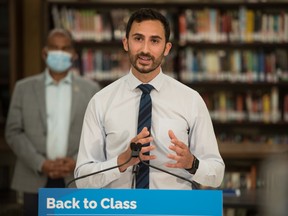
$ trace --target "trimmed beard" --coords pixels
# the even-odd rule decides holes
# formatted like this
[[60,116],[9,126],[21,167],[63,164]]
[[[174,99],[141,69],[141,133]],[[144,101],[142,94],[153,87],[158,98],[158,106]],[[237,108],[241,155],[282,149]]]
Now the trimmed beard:
[[[128,53],[131,64],[138,72],[145,74],[149,73],[153,71],[160,66],[164,57],[165,48],[163,51],[161,55],[156,59],[148,53],[146,53],[146,54],[142,52],[133,56],[129,51],[129,46],[128,49]],[[146,66],[139,67],[137,64],[137,62],[139,58],[139,56],[144,56],[148,57],[152,60],[152,64],[149,68],[145,68]]]

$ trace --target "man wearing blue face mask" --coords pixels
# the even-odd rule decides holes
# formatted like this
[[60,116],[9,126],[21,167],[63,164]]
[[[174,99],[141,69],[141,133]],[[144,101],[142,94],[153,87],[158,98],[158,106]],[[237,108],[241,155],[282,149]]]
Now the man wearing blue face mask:
[[69,32],[63,29],[54,29],[49,33],[46,44],[42,51],[42,55],[47,67],[43,73],[30,77],[24,79],[17,82],[13,94],[8,115],[5,134],[7,142],[17,157],[15,169],[12,184],[12,188],[24,195],[23,197],[24,205],[24,216],[31,216],[38,215],[38,188],[45,187],[65,187],[65,184],[73,178],[72,174],[74,170],[77,153],[84,114],[88,103],[90,99],[100,88],[96,82],[88,81],[81,77],[74,75],[71,70],[73,63],[78,57],[74,49],[73,40]]

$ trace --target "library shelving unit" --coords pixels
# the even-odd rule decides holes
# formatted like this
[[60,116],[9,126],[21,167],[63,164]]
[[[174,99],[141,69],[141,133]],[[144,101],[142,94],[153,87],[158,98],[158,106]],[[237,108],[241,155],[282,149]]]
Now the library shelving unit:
[[[288,2],[282,1],[242,1],[228,0],[219,2],[209,1],[167,0],[168,1],[104,0],[44,0],[43,5],[43,38],[52,27],[63,27],[71,31],[76,41],[76,48],[79,55],[79,74],[98,81],[103,87],[129,71],[127,56],[123,52],[121,40],[125,33],[125,24],[130,13],[135,9],[142,7],[150,7],[155,8],[162,12],[170,21],[172,33],[170,38],[173,44],[172,52],[163,64],[163,71],[179,80],[188,86],[197,90],[203,97],[210,111],[219,144],[220,151],[226,163],[226,172],[222,188],[242,189],[244,194],[251,198],[256,196],[254,192],[264,187],[266,179],[259,178],[259,169],[263,160],[275,154],[282,154],[288,151],[288,137],[287,133],[288,119]],[[256,201],[245,204],[225,198],[224,205],[230,209],[240,208],[244,215],[251,215],[256,214],[258,206]]]

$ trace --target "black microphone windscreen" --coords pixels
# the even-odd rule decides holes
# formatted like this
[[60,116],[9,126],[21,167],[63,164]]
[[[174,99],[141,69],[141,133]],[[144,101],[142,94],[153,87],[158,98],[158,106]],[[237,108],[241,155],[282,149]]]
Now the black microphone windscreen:
[[131,142],[130,145],[130,147],[132,151],[131,156],[134,157],[138,157],[139,155],[140,150],[141,152],[142,145],[139,143],[135,144],[137,143]]

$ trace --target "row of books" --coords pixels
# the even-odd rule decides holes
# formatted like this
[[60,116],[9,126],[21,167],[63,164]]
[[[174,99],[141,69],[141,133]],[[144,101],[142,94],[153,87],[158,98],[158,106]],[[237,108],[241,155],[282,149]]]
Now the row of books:
[[[162,14],[166,16],[170,22],[172,29],[172,34],[170,39],[174,39],[175,31],[179,32],[180,43],[205,41],[216,42],[288,42],[288,12],[283,9],[271,12],[249,9],[245,7],[241,7],[238,9],[232,9],[226,10],[214,8],[194,9],[186,9],[178,15],[174,12],[170,12],[164,9],[160,10]],[[125,34],[126,24],[131,13],[131,10],[124,8],[120,8],[108,10],[95,8],[83,9],[60,7],[53,5],[51,11],[53,23],[55,27],[63,27],[71,31],[76,40],[89,40],[102,41],[114,39],[121,40]],[[176,25],[173,17],[178,16],[178,24]],[[179,29],[174,28],[179,25]]]
[[81,60],[83,75],[92,78],[100,80],[108,80],[117,78],[122,76],[129,71],[130,65],[129,59],[127,54],[122,49],[116,50],[106,50],[82,49]]
[[226,10],[213,8],[195,9],[187,9],[180,14],[178,18],[179,26],[180,40],[182,43],[189,42],[209,41],[210,42],[228,42],[226,41],[236,42],[288,42],[288,12],[284,9],[275,10],[270,12],[267,10],[265,11],[249,9],[243,6],[236,9],[232,9]]
[[[288,62],[285,60],[288,59],[288,52],[285,50],[275,50],[274,52],[270,52],[246,50],[235,50],[231,51],[217,50],[196,50],[188,47],[180,52],[180,79],[185,82],[198,81],[207,81],[211,80],[215,81],[248,82],[269,82],[288,81]],[[120,75],[127,72],[129,69],[129,60],[127,54],[121,49],[112,51],[107,49],[83,49],[81,54],[82,70],[85,75],[88,74],[94,76],[93,73],[100,74],[100,79],[105,79],[105,77],[111,78],[115,77],[115,73]],[[164,60],[163,65],[163,72],[171,74],[175,71],[176,53],[172,51]]]
[[[59,10],[57,6],[53,6],[51,10],[54,27],[59,28],[64,28],[70,31],[76,41],[86,40],[99,41],[112,41],[112,25],[110,21],[109,13],[105,12],[98,12],[94,9],[74,9],[63,7]],[[124,27],[120,25],[119,28],[125,29],[125,25]],[[122,37],[123,31],[120,32]],[[116,17],[119,14],[115,13]],[[120,17],[117,19],[121,20]]]
[[[120,41],[125,36],[126,30],[126,24],[132,11],[124,8],[117,8],[109,10],[100,10],[95,7],[95,9],[79,9],[63,7],[58,8],[55,4],[51,9],[53,24],[55,27],[68,29],[72,34],[76,41],[82,41],[89,40],[98,42],[116,40]],[[172,14],[168,13],[164,9],[160,11],[164,15],[172,22]],[[170,39],[174,39],[174,29],[172,32]],[[175,25],[171,25],[172,27]]]
[[288,54],[287,50],[281,49],[277,49],[273,51],[255,50],[242,50],[238,49],[232,50],[215,50],[211,49],[205,50],[195,49],[188,47],[180,51],[180,72],[181,80],[186,81],[201,81],[206,80],[229,81],[252,82],[258,81],[275,82],[282,80],[288,80]]
[[[284,116],[282,120],[279,104],[279,92],[277,88],[273,87],[272,89],[263,91],[251,92],[248,90],[245,92],[229,92],[225,91],[203,92],[201,94],[210,112],[211,116],[213,120],[223,122],[236,121],[265,122],[274,122],[285,121],[287,120]],[[288,94],[284,98],[283,112],[286,116],[288,113]]]
[[[228,189],[234,190],[237,189],[243,190],[244,189],[252,189],[252,182],[254,181],[250,171],[226,171],[224,175],[224,177],[220,187],[222,189],[227,189],[227,194],[229,193]],[[238,196],[241,194],[237,191],[234,191],[234,195]],[[232,192],[231,190],[231,196],[232,194],[233,190]]]
[[[115,50],[107,49],[92,49],[88,48],[82,50],[81,55],[81,63],[82,67],[81,69],[84,76],[100,81],[110,80],[114,80],[122,76],[128,72],[130,68],[130,63],[129,58],[126,52],[122,49]],[[163,63],[163,70],[164,72],[173,76],[174,67],[174,63],[175,53],[173,52],[168,56]]]
[[275,165],[278,165],[279,168],[283,168],[285,169],[287,161],[285,157],[287,155],[281,155],[276,158],[271,157],[270,159],[268,158],[261,163],[260,166],[253,165],[247,166],[240,166],[236,169],[228,170],[224,173],[224,177],[222,182],[219,188],[223,190],[223,194],[233,196],[241,196],[241,191],[245,191],[258,188],[263,189],[273,190],[279,183],[286,184],[285,180],[287,180],[287,176],[287,172],[279,171],[282,169],[274,169]]

